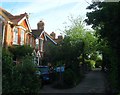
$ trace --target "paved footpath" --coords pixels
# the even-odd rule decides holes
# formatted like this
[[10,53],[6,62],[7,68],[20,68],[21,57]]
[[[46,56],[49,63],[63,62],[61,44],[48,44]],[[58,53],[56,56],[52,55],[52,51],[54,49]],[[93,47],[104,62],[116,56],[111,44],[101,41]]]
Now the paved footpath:
[[103,80],[105,80],[103,75],[101,71],[99,70],[101,69],[96,69],[92,71],[90,71],[87,75],[86,73],[85,77],[80,84],[73,88],[69,89],[63,89],[61,90],[52,88],[50,85],[45,85],[41,91],[39,92],[42,93],[104,93],[105,89],[105,81]]

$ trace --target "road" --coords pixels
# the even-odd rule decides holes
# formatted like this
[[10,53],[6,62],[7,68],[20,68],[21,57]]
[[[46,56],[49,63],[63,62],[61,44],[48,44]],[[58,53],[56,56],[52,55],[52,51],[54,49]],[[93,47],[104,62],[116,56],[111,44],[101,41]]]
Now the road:
[[102,72],[101,73],[100,69],[93,69],[95,70],[91,71],[87,74],[86,74],[84,79],[82,80],[80,84],[73,88],[67,89],[61,89],[63,90],[59,89],[55,89],[50,86],[52,85],[46,85],[42,88],[44,89],[41,89],[40,93],[104,93],[105,91],[105,79]]

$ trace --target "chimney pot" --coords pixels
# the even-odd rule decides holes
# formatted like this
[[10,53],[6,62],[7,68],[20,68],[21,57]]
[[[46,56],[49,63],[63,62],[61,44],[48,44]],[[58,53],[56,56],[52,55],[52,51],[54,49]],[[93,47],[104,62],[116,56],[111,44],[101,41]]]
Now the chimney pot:
[[56,36],[56,35],[53,31],[50,35],[51,36],[52,36],[54,40]]

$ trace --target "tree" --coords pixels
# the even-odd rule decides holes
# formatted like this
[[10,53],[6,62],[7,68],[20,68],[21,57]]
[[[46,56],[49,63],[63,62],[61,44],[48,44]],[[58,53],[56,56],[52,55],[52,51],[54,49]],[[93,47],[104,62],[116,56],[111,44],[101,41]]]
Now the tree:
[[82,21],[80,17],[79,17],[75,19],[73,19],[73,16],[70,21],[71,21],[72,25],[70,26],[68,30],[65,30],[66,35],[69,37],[70,37],[70,42],[71,40],[72,45],[75,45],[76,41],[77,43],[78,41],[77,46],[79,42],[79,46],[80,46],[78,50],[80,49],[82,53],[86,54],[84,55],[86,56],[90,55],[98,50],[99,46],[98,48],[99,44],[97,40],[99,39],[96,37],[95,36],[95,31],[91,30],[85,29],[85,24],[83,20]]
[[[111,81],[114,87],[115,87],[119,88],[120,82],[119,83],[120,78],[120,74],[119,76],[120,70],[119,58],[120,52],[120,48],[119,50],[120,42],[120,26],[119,28],[120,24],[120,19],[119,21],[120,13],[120,2],[116,2],[112,3],[108,2],[94,2],[89,6],[86,8],[94,11],[92,11],[87,13],[87,17],[89,17],[84,21],[86,21],[88,25],[92,25],[92,28],[96,30],[97,31],[96,35],[100,35],[99,36],[100,41],[102,39],[104,41],[108,41],[106,42],[107,44],[108,49],[107,47],[107,49],[103,48],[102,47],[103,51],[102,49],[103,52],[108,58],[110,62],[111,63],[109,63],[111,68],[109,68],[110,72]],[[113,68],[115,69],[112,69]]]

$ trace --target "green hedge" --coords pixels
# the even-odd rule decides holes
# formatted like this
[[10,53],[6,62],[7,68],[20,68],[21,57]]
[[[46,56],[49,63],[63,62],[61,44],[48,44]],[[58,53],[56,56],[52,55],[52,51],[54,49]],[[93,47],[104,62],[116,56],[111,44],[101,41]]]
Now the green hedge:
[[41,87],[41,81],[38,75],[35,74],[35,73],[37,69],[36,69],[34,64],[33,63],[32,58],[31,56],[27,56],[23,57],[22,62],[21,64],[14,65],[13,63],[12,56],[8,51],[4,50],[3,49],[2,64],[2,90],[3,94],[16,93],[35,93],[39,92],[39,91]]
[[73,71],[71,70],[73,69],[69,69],[65,70],[65,72],[63,73],[63,77],[64,83],[68,85],[69,86],[73,86],[75,81],[75,75]]
[[8,50],[13,54],[15,58],[20,58],[27,55],[31,55],[33,51],[33,50],[34,49],[29,46],[23,45],[21,46],[12,46],[8,47]]

